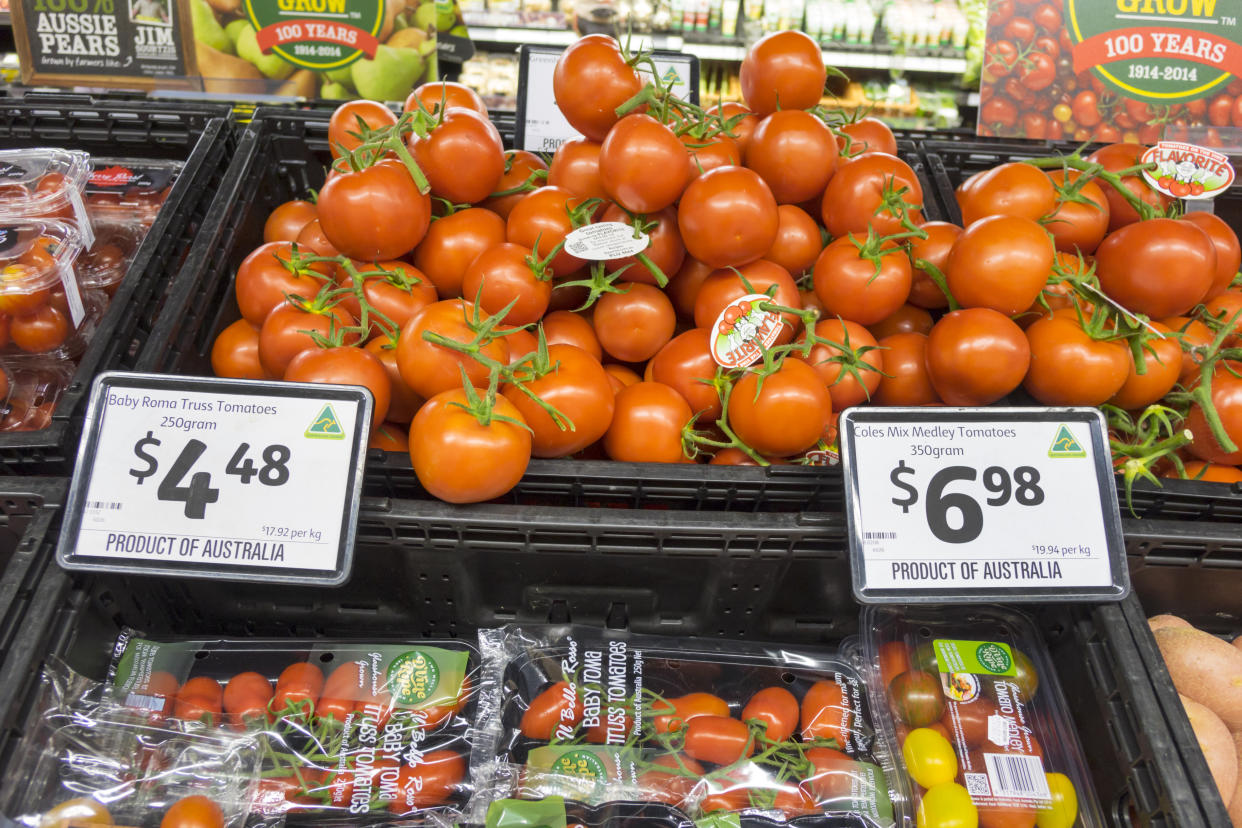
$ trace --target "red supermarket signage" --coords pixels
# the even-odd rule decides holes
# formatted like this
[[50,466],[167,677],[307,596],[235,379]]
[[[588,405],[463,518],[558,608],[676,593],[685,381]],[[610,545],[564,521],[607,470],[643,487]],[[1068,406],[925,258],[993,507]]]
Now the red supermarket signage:
[[375,56],[379,43],[376,37],[370,33],[348,24],[308,19],[284,21],[266,26],[256,32],[256,39],[262,52],[267,53],[277,46],[310,41],[314,42],[333,43],[363,52],[369,59]]
[[1197,63],[1237,75],[1242,75],[1242,45],[1211,34],[1175,28],[1142,27],[1123,29],[1097,34],[1075,45],[1072,50],[1074,72],[1082,72],[1099,65],[1140,58],[1171,58]]

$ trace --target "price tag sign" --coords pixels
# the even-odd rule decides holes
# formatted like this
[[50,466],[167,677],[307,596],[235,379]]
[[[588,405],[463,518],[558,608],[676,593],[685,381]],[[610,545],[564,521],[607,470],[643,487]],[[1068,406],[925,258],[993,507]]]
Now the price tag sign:
[[939,408],[856,408],[845,411],[840,418],[842,460],[845,473],[854,594],[861,602],[1084,601],[1121,600],[1130,590],[1105,422],[1102,413],[1092,408]]
[[349,578],[372,403],[369,393],[358,387],[104,372],[94,382],[57,553],[60,564],[68,569],[102,570],[237,580],[273,580],[296,584],[340,585]]
[[[525,44],[519,48],[519,71],[515,121],[515,147],[536,152],[554,152],[567,140],[583,137],[568,122],[556,104],[553,92],[553,73],[563,48]],[[699,68],[697,56],[676,52],[655,51],[651,57],[663,81],[674,94],[693,103],[698,104]]]

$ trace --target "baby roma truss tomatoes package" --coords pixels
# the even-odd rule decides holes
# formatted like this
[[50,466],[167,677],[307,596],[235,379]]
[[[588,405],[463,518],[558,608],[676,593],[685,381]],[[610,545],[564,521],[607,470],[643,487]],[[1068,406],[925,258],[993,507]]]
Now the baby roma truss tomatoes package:
[[500,688],[499,702],[479,724],[483,734],[476,748],[476,790],[467,815],[472,822],[486,822],[488,806],[501,799],[541,802],[557,796],[576,807],[639,808],[646,817],[659,816],[670,824],[724,820],[733,826],[791,822],[808,826],[855,825],[885,828],[896,823],[885,777],[893,771],[885,745],[876,738],[862,681],[850,661],[831,651],[719,641],[664,638],[577,627],[549,626],[480,631],[480,645],[491,684]]
[[900,794],[911,798],[919,828],[944,828],[977,824],[981,828],[1091,828],[1104,825],[1075,732],[1053,668],[1037,627],[1026,615],[1000,607],[936,608],[867,606],[861,620],[871,693],[880,727],[897,747]]
[[41,687],[21,742],[17,745],[9,767],[13,770],[0,785],[0,810],[6,824],[37,828],[85,828],[92,825],[179,828],[240,828],[247,824],[250,803],[258,780],[260,744],[255,734],[228,730],[209,731],[169,719],[158,721],[112,702],[104,684],[82,677],[54,658],[44,668]]
[[260,780],[251,807],[253,817],[289,816],[301,823],[367,825],[419,819],[440,811],[450,820],[469,795],[468,763],[475,732],[473,722],[487,689],[480,681],[478,649],[460,641],[231,640],[155,642],[126,633],[117,642],[109,677],[110,693],[117,703],[145,712],[153,721],[187,721],[208,732],[249,732],[257,735],[261,748]]

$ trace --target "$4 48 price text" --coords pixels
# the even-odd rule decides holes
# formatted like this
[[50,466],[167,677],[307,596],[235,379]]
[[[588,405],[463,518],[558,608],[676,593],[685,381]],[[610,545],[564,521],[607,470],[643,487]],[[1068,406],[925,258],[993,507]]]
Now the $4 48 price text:
[[[938,469],[927,485],[923,496],[926,522],[933,535],[943,543],[960,544],[968,543],[979,537],[983,529],[984,517],[980,503],[970,494],[959,492],[945,492],[946,486],[959,481],[974,482],[980,477],[976,468],[958,465]],[[1019,466],[1011,473],[1001,466],[989,466],[982,473],[983,488],[992,495],[984,500],[987,506],[1003,507],[1012,502],[1022,507],[1033,507],[1044,503],[1045,494],[1040,485],[1040,473],[1035,467]],[[918,472],[901,460],[890,474],[890,481],[901,492],[890,500],[906,514],[920,499],[920,493],[914,482]],[[948,521],[950,510],[955,510],[961,515],[961,526],[952,528]]]
[[[198,439],[190,439],[181,450],[157,485],[156,495],[158,500],[172,502],[184,502],[184,513],[187,518],[204,519],[207,505],[218,501],[220,489],[211,487],[212,480],[210,471],[191,471],[208,446]],[[272,444],[261,451],[262,466],[257,466],[248,455],[251,446],[244,442],[239,445],[226,465],[225,473],[239,478],[241,484],[248,485],[255,476],[264,486],[279,487],[289,481],[290,473],[287,464],[292,453],[286,445]],[[146,464],[146,468],[131,468],[128,473],[137,479],[137,485],[141,485],[159,470],[160,463],[152,450],[161,445],[161,441],[149,432],[134,444],[134,453],[138,460]],[[183,483],[189,474],[188,484]]]

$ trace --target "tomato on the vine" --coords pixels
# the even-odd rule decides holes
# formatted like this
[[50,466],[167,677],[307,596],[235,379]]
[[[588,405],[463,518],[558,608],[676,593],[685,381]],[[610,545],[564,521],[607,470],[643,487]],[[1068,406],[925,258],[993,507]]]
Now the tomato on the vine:
[[1038,296],[1052,272],[1056,252],[1052,240],[1042,226],[1033,220],[1007,215],[992,215],[969,224],[953,246],[946,264],[946,274],[949,291],[963,307],[987,307],[1009,316],[1028,309]]
[[[777,286],[772,299],[773,304],[794,309],[800,309],[800,299],[796,284],[789,272],[780,266],[766,260],[761,259],[738,268],[723,268],[715,271],[702,282],[695,301],[694,318],[696,327],[710,328],[726,307],[747,294],[766,294],[771,286]],[[777,345],[792,341],[799,319],[791,313],[783,313],[782,330],[776,341]]]
[[414,265],[429,279],[441,299],[455,298],[462,295],[461,285],[467,268],[483,252],[506,241],[506,222],[497,214],[485,208],[469,208],[435,219],[413,254]]
[[734,383],[728,402],[727,413],[729,424],[742,442],[762,455],[789,456],[807,450],[816,444],[827,426],[832,409],[832,401],[823,380],[815,370],[801,360],[786,358],[774,372],[764,376],[761,383],[759,374],[751,370]]
[[811,268],[825,245],[818,224],[806,211],[792,204],[781,204],[778,208],[778,230],[776,239],[764,258],[781,266],[794,275],[801,274]]
[[742,94],[747,106],[762,118],[777,110],[806,110],[818,104],[823,94],[827,75],[820,46],[808,35],[799,31],[786,30],[766,35],[752,45],[741,64],[739,78]]
[[553,92],[555,103],[572,127],[592,141],[603,142],[610,128],[619,120],[615,110],[640,92],[643,83],[634,67],[628,63],[615,38],[600,34],[590,34],[575,41],[561,54],[553,73]]
[[838,148],[835,136],[820,118],[801,110],[782,109],[767,116],[757,126],[745,154],[745,165],[759,174],[764,180],[779,204],[797,204],[820,195],[834,174]]
[[1129,374],[1131,364],[1129,350],[1123,341],[1093,338],[1082,328],[1074,311],[1061,311],[1051,317],[1038,320],[1025,331],[1030,348],[1030,365],[1023,384],[1028,393],[1043,404],[1053,406],[1099,406],[1121,390]]
[[[487,385],[488,368],[469,355],[425,340],[422,334],[429,332],[463,344],[473,341],[475,333],[471,323],[476,306],[461,299],[449,299],[431,304],[419,311],[401,330],[396,355],[399,370],[410,389],[428,399],[442,392],[461,388],[463,367],[471,383],[479,387]],[[508,360],[508,346],[503,336],[481,345],[480,355],[504,365]]]
[[863,256],[863,242],[851,234],[835,240],[825,247],[816,261],[813,272],[814,290],[826,313],[866,325],[874,324],[889,316],[904,304],[910,292],[912,281],[911,266],[904,250],[891,242],[886,243],[869,258]]
[[430,183],[432,194],[455,203],[480,203],[493,192],[504,174],[504,147],[498,130],[485,114],[462,107],[450,107],[440,116],[440,122],[430,130],[426,138],[413,134],[408,142],[411,153]]
[[342,254],[361,261],[389,260],[398,258],[413,249],[423,238],[430,222],[431,204],[429,196],[419,192],[408,170],[398,161],[384,160],[362,170],[340,173],[329,178],[320,191],[318,199],[318,217],[325,236]]
[[878,340],[878,344],[884,349],[884,366],[886,376],[882,377],[873,399],[876,404],[890,406],[916,406],[939,402],[940,398],[931,383],[926,366],[926,352],[928,336],[916,333],[901,333]]
[[613,419],[604,437],[604,448],[610,459],[631,462],[654,462],[677,463],[686,461],[682,443],[682,431],[692,417],[692,413],[684,398],[671,387],[658,382],[642,381],[626,387],[616,394]]
[[1030,346],[1022,330],[1006,316],[990,308],[971,308],[948,313],[937,322],[928,336],[926,358],[929,378],[939,397],[950,405],[979,406],[995,402],[1018,387],[1027,373],[1030,362]]
[[366,136],[372,131],[394,126],[397,122],[397,116],[380,102],[360,99],[346,102],[334,110],[329,122],[328,142],[333,158],[339,157],[343,151],[353,151],[363,142],[359,136]]
[[848,148],[843,137],[840,142],[842,153],[850,157],[870,152],[879,152],[895,156],[898,150],[895,136],[890,128],[882,121],[873,117],[867,116],[839,126],[839,132],[849,137]]
[[1157,318],[1183,314],[1202,300],[1212,286],[1216,273],[1216,250],[1210,237],[1197,225],[1190,222],[1159,218],[1127,225],[1107,236],[1096,251],[1096,270],[1102,290],[1128,310]]
[[690,256],[715,268],[745,265],[761,257],[775,241],[779,225],[777,203],[769,187],[754,171],[741,167],[719,167],[696,178],[686,187],[678,206],[678,222],[683,242]]
[[451,503],[474,503],[495,498],[511,490],[524,474],[531,456],[531,436],[518,409],[502,395],[496,396],[491,419],[484,423],[469,409],[470,402],[464,389],[457,387],[432,395],[414,417],[410,429],[410,457],[416,475],[421,485],[434,496]]
[[831,399],[833,410],[839,411],[871,400],[883,377],[884,371],[884,354],[873,335],[861,324],[837,318],[819,320],[814,327],[814,335],[835,344],[816,342],[807,357],[795,354],[814,368],[826,385]]
[[642,363],[651,358],[671,340],[676,326],[676,314],[671,302],[662,290],[648,284],[623,282],[614,286],[621,292],[607,292],[595,303],[592,322],[601,346],[608,355],[621,362]]
[[879,235],[888,235],[904,231],[900,215],[903,210],[914,224],[920,223],[924,196],[920,182],[911,168],[902,159],[874,151],[846,161],[837,168],[824,192],[821,207],[822,220],[829,233],[835,238],[854,232],[863,238],[871,228]]
[[686,148],[668,126],[646,114],[635,113],[626,116],[610,129],[602,144],[600,154],[600,177],[605,190],[620,206],[637,213],[651,213],[667,207],[678,200],[690,179]]
[[392,387],[388,374],[380,360],[370,351],[358,347],[345,346],[326,348],[314,348],[301,351],[291,359],[282,377],[287,381],[361,386],[370,391],[373,399],[372,428],[377,428],[388,416]]

